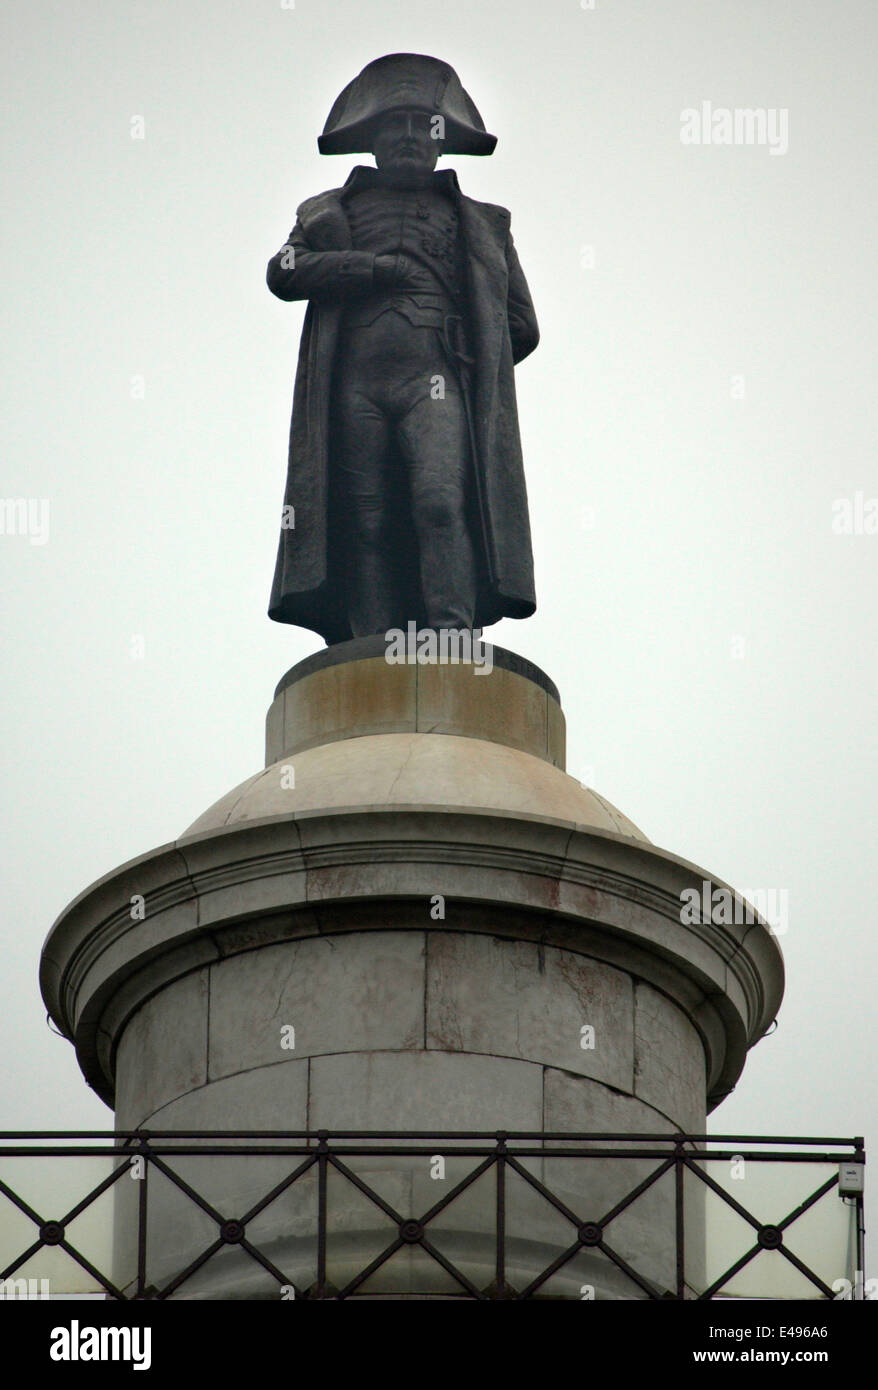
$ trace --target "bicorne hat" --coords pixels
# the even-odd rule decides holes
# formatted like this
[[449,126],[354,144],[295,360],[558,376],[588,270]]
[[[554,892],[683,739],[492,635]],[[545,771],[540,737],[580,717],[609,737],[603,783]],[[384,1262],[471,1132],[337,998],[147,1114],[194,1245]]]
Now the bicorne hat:
[[369,63],[335,100],[318,143],[320,154],[371,153],[373,133],[382,116],[393,110],[410,109],[441,116],[444,121],[443,151],[452,154],[490,155],[496,146],[496,137],[487,133],[479,112],[450,65],[432,57],[415,54],[390,54]]

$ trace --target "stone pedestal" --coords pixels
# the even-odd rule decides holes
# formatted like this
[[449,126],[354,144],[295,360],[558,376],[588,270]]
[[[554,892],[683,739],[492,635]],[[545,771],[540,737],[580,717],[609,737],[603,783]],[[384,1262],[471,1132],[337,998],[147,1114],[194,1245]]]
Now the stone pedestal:
[[[267,712],[267,767],[218,801],[178,839],[114,871],[78,898],[57,921],[43,951],[42,990],[55,1023],[74,1041],[85,1077],[115,1111],[119,1129],[599,1131],[638,1134],[703,1133],[706,1112],[734,1086],[747,1052],[775,1018],[782,991],[781,952],[764,922],[686,924],[681,909],[683,890],[717,884],[710,874],[654,846],[624,815],[564,772],[564,719],[555,686],[532,664],[494,647],[493,666],[387,664],[383,639],[365,639],[326,650],[291,669]],[[617,1226],[618,1249],[658,1288],[674,1287],[673,1189],[665,1182],[643,1197]],[[168,1189],[165,1199],[151,1195],[152,1281],[160,1287],[216,1235],[216,1223]],[[510,1283],[521,1288],[572,1239],[538,1193],[523,1183],[511,1204]],[[305,1198],[295,1187],[259,1216],[254,1238],[301,1291],[316,1278]],[[441,1228],[446,1252],[483,1288],[492,1278],[493,1193],[474,1190]],[[537,1158],[531,1165],[586,1220],[596,1219],[639,1180],[636,1160],[547,1174]],[[185,1159],[179,1168],[228,1215],[245,1212],[281,1175],[242,1161]],[[333,1236],[328,1277],[339,1287],[387,1231],[384,1215],[352,1188]],[[276,1283],[237,1248],[229,1248],[180,1288],[179,1297],[276,1296]],[[428,1163],[378,1157],[360,1163],[397,1213],[416,1219],[439,1198]],[[599,1297],[643,1296],[608,1262],[584,1249],[552,1286],[559,1297],[595,1282]],[[429,1256],[410,1246],[361,1295],[406,1297],[429,1281]],[[132,1194],[123,1192],[119,1215],[119,1279],[130,1275]],[[454,1286],[437,1266],[433,1296],[454,1296]],[[449,1161],[446,1183],[465,1171],[462,1159]]]

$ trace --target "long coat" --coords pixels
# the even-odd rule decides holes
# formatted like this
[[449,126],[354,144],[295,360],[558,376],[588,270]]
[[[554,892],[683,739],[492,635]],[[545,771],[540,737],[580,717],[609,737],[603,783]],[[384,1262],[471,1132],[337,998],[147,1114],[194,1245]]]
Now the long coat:
[[[295,524],[282,526],[269,612],[272,619],[314,629],[331,645],[352,637],[345,610],[338,528],[332,521],[332,371],[346,294],[361,294],[372,287],[372,254],[354,250],[344,200],[357,190],[366,170],[357,167],[343,186],[303,202],[287,243],[268,264],[267,279],[271,291],[283,300],[308,299],[295,381],[285,501]],[[532,550],[512,367],[536,348],[539,332],[531,298],[510,234],[510,214],[505,208],[463,197],[452,169],[433,176],[444,181],[457,204],[467,282],[467,324],[470,352],[475,358],[470,403],[481,503],[473,528],[480,579],[473,626],[482,628],[506,616],[524,619],[535,611]]]

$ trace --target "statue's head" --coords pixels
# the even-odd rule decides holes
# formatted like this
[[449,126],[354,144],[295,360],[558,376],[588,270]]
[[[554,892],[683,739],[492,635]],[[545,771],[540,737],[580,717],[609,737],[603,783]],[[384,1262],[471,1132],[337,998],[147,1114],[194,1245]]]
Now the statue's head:
[[[379,143],[396,144],[396,136],[383,133],[386,122],[397,126],[400,113],[418,113],[416,142],[423,161],[421,168],[434,168],[441,144],[448,154],[490,155],[496,145],[496,137],[487,133],[480,115],[451,65],[423,54],[390,54],[371,62],[343,91],[335,101],[317,145],[323,155],[373,152],[381,169],[384,156],[378,149]],[[408,161],[413,155],[412,147],[404,152]]]
[[437,137],[439,127],[430,113],[407,107],[388,112],[376,123],[372,139],[372,150],[379,170],[403,179],[422,177],[434,171],[441,149],[441,141]]

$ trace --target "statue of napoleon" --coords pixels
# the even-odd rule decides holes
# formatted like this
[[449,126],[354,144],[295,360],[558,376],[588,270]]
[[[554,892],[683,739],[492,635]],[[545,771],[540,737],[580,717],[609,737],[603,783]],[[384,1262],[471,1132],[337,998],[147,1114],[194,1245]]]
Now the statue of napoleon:
[[417,624],[431,629],[478,630],[504,617],[525,618],[536,610],[530,532],[512,367],[536,348],[540,332],[511,235],[507,210],[463,196],[454,170],[434,171],[440,154],[490,155],[496,143],[451,66],[427,55],[392,54],[368,64],[336,99],[318,143],[321,154],[373,153],[377,167],[356,166],[344,185],[302,202],[290,238],[268,264],[267,285],[281,300],[307,300],[294,394],[284,514],[269,617],[315,630],[329,644]]

